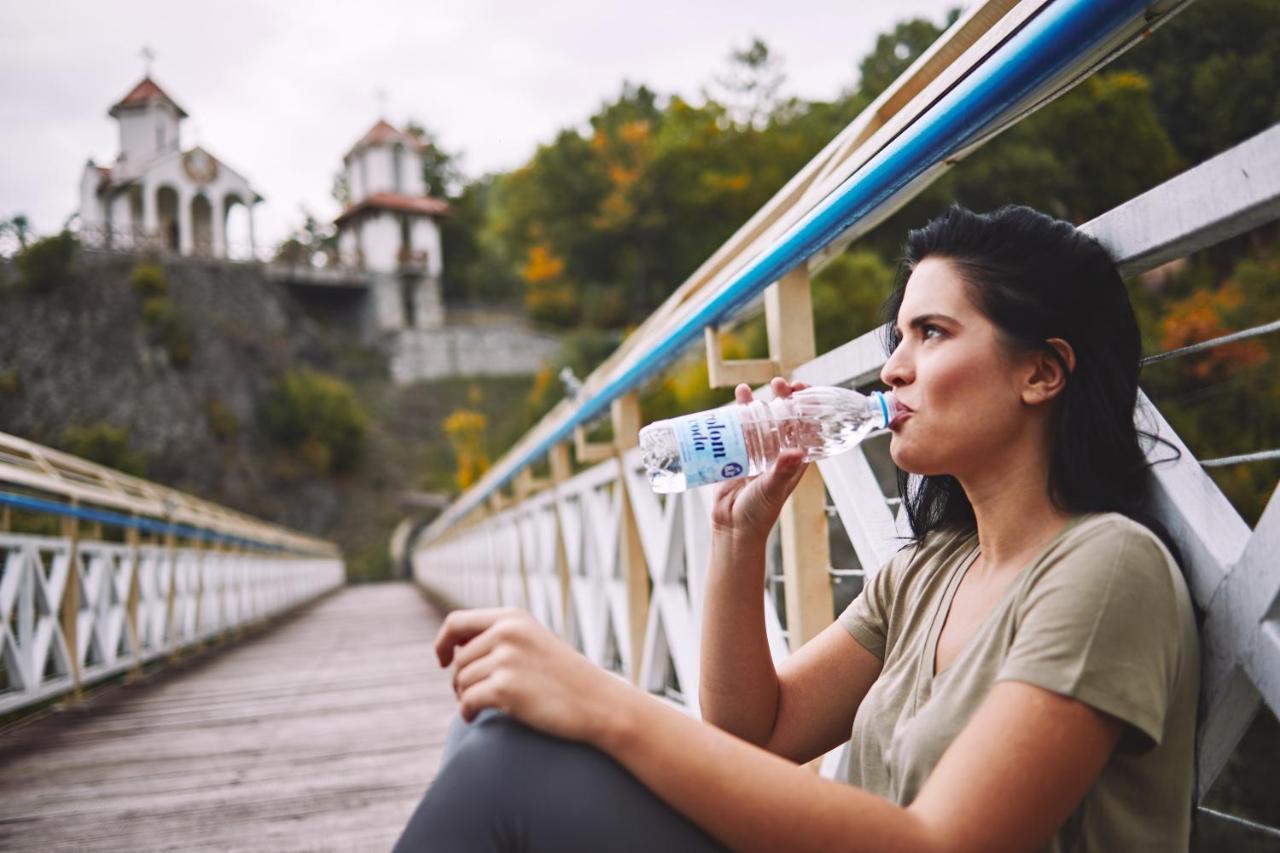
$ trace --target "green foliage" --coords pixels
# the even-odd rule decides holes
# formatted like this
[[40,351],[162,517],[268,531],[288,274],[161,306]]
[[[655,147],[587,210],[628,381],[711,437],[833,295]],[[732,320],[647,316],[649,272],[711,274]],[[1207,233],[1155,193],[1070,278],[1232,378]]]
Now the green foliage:
[[71,276],[71,270],[78,244],[74,235],[67,231],[31,242],[16,255],[16,262],[26,288],[35,291],[45,291],[66,284]]
[[332,225],[317,219],[311,212],[304,211],[304,223],[299,227],[276,248],[275,261],[279,263],[308,266],[319,263],[330,266],[337,265],[337,237],[336,230]]
[[435,133],[421,124],[410,121],[406,129],[408,134],[418,140],[422,147],[419,156],[422,167],[422,176],[427,188],[427,194],[446,199],[454,195],[463,179],[457,164],[457,155],[445,149],[441,146]]
[[144,299],[142,306],[142,316],[150,341],[163,347],[167,353],[171,364],[182,369],[190,364],[194,348],[192,331],[189,323],[167,296],[155,295]]
[[131,274],[131,282],[134,292],[144,299],[167,296],[169,288],[167,278],[163,269],[159,264],[143,262],[136,265]]
[[9,397],[15,397],[20,393],[21,389],[20,375],[18,368],[14,367],[6,370],[0,371],[0,396]]
[[61,446],[68,453],[135,476],[146,477],[146,463],[142,455],[129,449],[130,434],[127,428],[102,422],[88,425],[69,427],[63,432]]
[[853,250],[835,259],[813,279],[811,289],[816,349],[818,353],[826,352],[862,334],[877,328],[881,322],[881,306],[893,288],[895,271],[876,254],[865,250]]
[[341,473],[352,470],[357,463],[370,420],[349,385],[338,378],[303,368],[288,372],[271,392],[264,406],[263,419],[265,427],[274,440],[297,451],[318,470],[329,473]]
[[27,248],[32,234],[28,217],[23,214],[16,214],[6,219],[0,221],[0,241],[12,234],[13,241],[17,243],[18,251],[23,251]]
[[1182,158],[1197,163],[1280,121],[1280,53],[1275,50],[1275,34],[1280,31],[1280,5],[1271,0],[1217,0],[1213,3],[1191,4],[1154,35],[1117,60],[1117,66],[1136,71],[1151,81],[1156,113]]
[[[859,62],[859,92],[869,103],[892,84],[936,39],[944,31],[945,26],[939,27],[927,19],[915,18],[897,24],[892,31],[878,36],[873,51]],[[957,18],[958,11],[954,10],[948,14],[947,26]]]
[[241,428],[239,420],[229,406],[217,397],[213,397],[208,400],[206,407],[207,418],[211,431],[221,441],[226,441],[236,436]]

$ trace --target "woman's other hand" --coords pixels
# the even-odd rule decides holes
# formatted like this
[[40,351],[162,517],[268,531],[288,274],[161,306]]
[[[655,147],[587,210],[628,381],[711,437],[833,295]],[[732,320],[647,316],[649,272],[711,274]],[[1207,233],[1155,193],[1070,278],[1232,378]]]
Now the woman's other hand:
[[596,666],[520,608],[456,610],[447,615],[434,643],[441,667],[454,666],[453,685],[463,718],[470,722],[484,708],[495,707],[535,729],[569,740],[597,743],[623,706],[632,685]]
[[[761,549],[786,500],[801,479],[806,468],[803,450],[787,447],[781,451],[773,468],[755,477],[730,480],[720,485],[714,497],[712,516],[713,538],[725,541],[732,546],[746,545]],[[805,383],[790,383],[779,376],[770,381],[775,397],[788,397],[793,393],[808,387]],[[753,396],[749,385],[739,384],[735,389],[735,401],[740,404],[751,403]]]

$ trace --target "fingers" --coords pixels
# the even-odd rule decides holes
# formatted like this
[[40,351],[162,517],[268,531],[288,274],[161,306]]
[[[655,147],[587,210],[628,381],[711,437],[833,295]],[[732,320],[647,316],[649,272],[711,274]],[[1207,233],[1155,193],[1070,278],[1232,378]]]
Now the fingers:
[[735,403],[744,404],[750,403],[753,399],[752,391],[748,385],[744,383],[740,383],[735,387],[734,392]]
[[509,699],[509,687],[503,674],[499,673],[482,679],[473,684],[459,694],[460,715],[470,724],[481,711],[489,707],[495,707],[510,714]]
[[452,660],[455,647],[465,644],[484,631],[496,621],[508,612],[506,608],[489,608],[484,609],[456,610],[448,614],[438,632],[435,642],[435,649],[440,666],[448,666]]
[[783,377],[779,376],[773,378],[770,383],[771,388],[775,396],[783,398],[791,396],[794,392],[803,390],[809,387],[807,383],[799,382],[789,382]]
[[773,467],[767,474],[766,490],[778,506],[785,502],[802,477],[808,465],[804,462],[804,451],[798,448],[786,448],[781,451]]
[[453,678],[453,688],[456,696],[460,697],[471,686],[488,677],[497,669],[505,663],[509,657],[509,652],[499,652],[486,653],[480,657],[464,664],[460,657],[455,669],[455,674]]

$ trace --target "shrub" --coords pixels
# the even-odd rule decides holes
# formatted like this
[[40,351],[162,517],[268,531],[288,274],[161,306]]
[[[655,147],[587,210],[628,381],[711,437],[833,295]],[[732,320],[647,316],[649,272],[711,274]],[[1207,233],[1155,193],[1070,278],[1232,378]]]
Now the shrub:
[[305,368],[288,372],[272,391],[264,405],[263,418],[267,432],[279,443],[296,450],[318,470],[335,473],[351,470],[359,457],[369,420],[348,384],[337,378]]
[[21,388],[20,378],[18,369],[15,367],[0,372],[0,396],[12,397],[17,396]]
[[17,264],[25,286],[32,290],[41,291],[62,285],[70,278],[72,264],[77,246],[76,238],[70,232],[64,231],[59,234],[35,241],[19,252],[17,256]]
[[137,476],[145,476],[146,464],[142,455],[129,449],[129,432],[127,428],[101,422],[81,427],[71,426],[64,431],[61,444],[66,451],[76,456]]
[[164,347],[169,356],[170,363],[179,368],[187,366],[191,361],[193,350],[193,343],[190,327],[184,317],[179,314],[174,304],[167,296],[156,295],[145,298],[142,308],[142,318],[148,330],[150,339]]
[[240,423],[234,412],[216,396],[208,401],[206,411],[208,423],[212,432],[221,441],[234,437],[239,431]]
[[131,282],[134,290],[137,294],[145,299],[167,296],[169,287],[166,276],[162,267],[154,263],[143,262],[136,265],[131,273]]

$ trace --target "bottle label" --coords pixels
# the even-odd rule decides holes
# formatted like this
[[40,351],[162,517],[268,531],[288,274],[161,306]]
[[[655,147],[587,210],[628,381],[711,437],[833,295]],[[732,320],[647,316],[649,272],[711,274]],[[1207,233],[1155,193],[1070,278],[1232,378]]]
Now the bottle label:
[[744,439],[740,414],[734,405],[706,412],[674,418],[672,422],[680,453],[682,469],[685,474],[687,487],[691,488],[746,475],[748,468],[748,457]]

